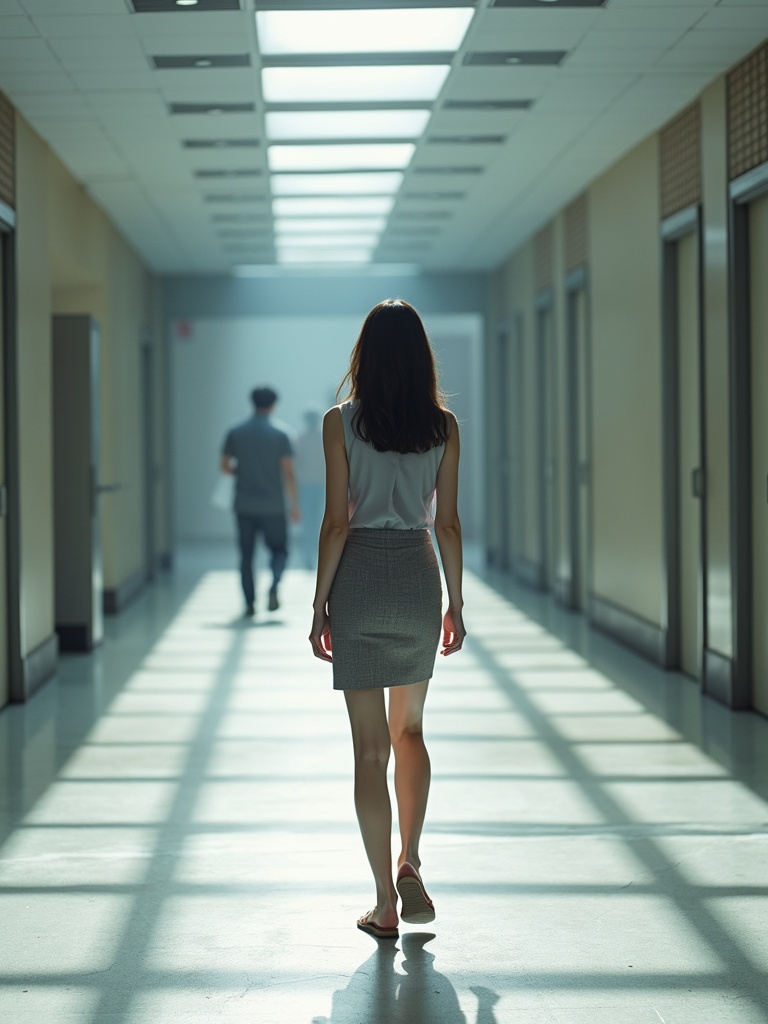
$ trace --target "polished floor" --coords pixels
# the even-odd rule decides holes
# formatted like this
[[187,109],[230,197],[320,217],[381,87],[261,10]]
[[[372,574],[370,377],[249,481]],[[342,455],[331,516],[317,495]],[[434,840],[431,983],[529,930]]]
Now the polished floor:
[[692,681],[659,671],[585,628],[582,620],[491,577],[469,577],[466,590],[469,641],[463,654],[438,664],[426,712],[434,775],[423,868],[439,913],[433,926],[404,926],[399,942],[378,944],[353,924],[374,902],[351,799],[351,750],[342,698],[332,691],[328,668],[311,657],[307,640],[311,579],[299,569],[288,572],[280,611],[245,624],[228,552],[188,552],[177,570],[109,626],[109,639],[94,656],[63,658],[59,678],[27,704],[0,712],[0,1020],[5,1024],[243,1022],[265,1024],[757,1024],[768,1019],[768,721],[701,700]]

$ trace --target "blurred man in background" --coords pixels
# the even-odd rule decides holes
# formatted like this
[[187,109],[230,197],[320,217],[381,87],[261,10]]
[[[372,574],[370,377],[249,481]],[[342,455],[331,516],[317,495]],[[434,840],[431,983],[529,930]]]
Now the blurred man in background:
[[287,429],[273,421],[271,417],[278,399],[277,393],[270,387],[258,387],[250,394],[254,410],[251,417],[230,429],[223,444],[220,469],[235,477],[234,509],[237,526],[242,587],[245,600],[245,615],[252,618],[255,613],[255,592],[253,561],[257,537],[262,534],[271,556],[272,581],[268,595],[268,610],[273,611],[279,607],[278,586],[287,561],[287,539],[286,496],[292,522],[299,522],[300,516],[293,462],[293,448]]

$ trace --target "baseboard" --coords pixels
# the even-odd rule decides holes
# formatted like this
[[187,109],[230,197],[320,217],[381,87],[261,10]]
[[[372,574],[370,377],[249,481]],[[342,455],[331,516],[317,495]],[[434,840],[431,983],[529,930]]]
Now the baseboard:
[[139,596],[146,586],[147,580],[146,570],[142,568],[128,577],[116,587],[105,589],[103,593],[103,607],[106,614],[118,614],[122,611],[134,600]]
[[45,683],[55,674],[58,660],[58,636],[54,633],[30,652],[22,657],[20,678],[21,690],[11,693],[11,701],[16,702],[23,702],[27,700]]
[[734,701],[733,659],[711,649],[705,649],[704,654],[701,685],[703,693],[731,708],[738,707]]
[[571,581],[565,577],[560,577],[555,580],[552,588],[554,597],[557,603],[568,610],[574,610],[574,602]]
[[656,624],[650,622],[624,608],[594,594],[589,595],[589,618],[592,625],[658,665],[664,666],[666,646],[666,631]]
[[523,557],[515,557],[513,564],[513,571],[516,577],[523,583],[535,589],[540,590],[544,589],[544,580],[543,567],[538,563]]

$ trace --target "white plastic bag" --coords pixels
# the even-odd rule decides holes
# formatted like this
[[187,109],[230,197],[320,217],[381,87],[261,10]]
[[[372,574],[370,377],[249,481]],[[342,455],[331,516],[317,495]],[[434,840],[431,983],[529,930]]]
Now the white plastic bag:
[[233,507],[234,495],[234,476],[226,473],[220,473],[210,497],[210,504],[216,508],[225,511],[231,511]]

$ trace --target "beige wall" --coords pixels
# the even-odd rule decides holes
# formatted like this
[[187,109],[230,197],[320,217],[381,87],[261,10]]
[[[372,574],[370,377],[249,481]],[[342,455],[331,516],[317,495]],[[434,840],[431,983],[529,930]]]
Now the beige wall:
[[53,549],[51,362],[50,336],[51,300],[48,270],[49,228],[49,202],[46,171],[48,148],[20,117],[17,121],[17,277],[19,446],[21,602],[20,614],[22,654],[28,654],[50,637],[53,631]]
[[653,623],[659,624],[662,602],[661,381],[658,142],[654,136],[635,149],[592,186],[589,192],[590,230],[589,260],[592,313],[592,364],[594,592],[611,601]]
[[[144,516],[143,413],[140,349],[143,330],[153,332],[158,350],[164,346],[158,284],[106,216],[20,116],[17,120],[18,244],[18,318],[21,496],[22,654],[27,654],[53,633],[53,571],[51,403],[51,317],[53,313],[89,313],[98,319],[101,329],[101,410],[102,424],[101,481],[122,483],[122,491],[102,498],[105,587],[114,588],[145,568]],[[159,481],[156,501],[162,511],[167,500],[164,480]],[[152,399],[159,406],[163,377]],[[165,475],[164,448],[156,462]],[[161,545],[168,545],[167,529],[160,532]],[[156,444],[163,445],[165,435],[161,431]],[[157,408],[156,422],[164,422]]]

